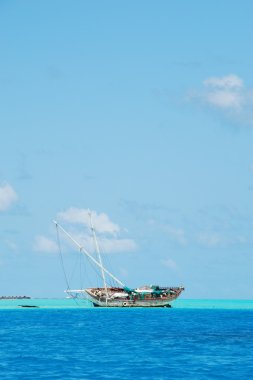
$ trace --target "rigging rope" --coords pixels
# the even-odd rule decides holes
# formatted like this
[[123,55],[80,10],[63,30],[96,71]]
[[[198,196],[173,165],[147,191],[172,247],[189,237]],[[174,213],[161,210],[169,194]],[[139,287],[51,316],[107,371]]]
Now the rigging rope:
[[63,257],[62,252],[60,241],[59,234],[59,232],[57,224],[56,223],[57,239],[59,251],[60,260],[66,283],[67,287],[67,290],[70,290],[70,288],[67,276],[64,265]]
[[[59,251],[59,254],[62,268],[67,287],[67,290],[70,290],[70,288],[66,272],[65,270],[63,258],[61,246],[59,234],[58,226],[56,223],[57,239]],[[72,296],[71,298],[73,298],[76,305],[80,307],[80,305],[77,301],[75,297]]]

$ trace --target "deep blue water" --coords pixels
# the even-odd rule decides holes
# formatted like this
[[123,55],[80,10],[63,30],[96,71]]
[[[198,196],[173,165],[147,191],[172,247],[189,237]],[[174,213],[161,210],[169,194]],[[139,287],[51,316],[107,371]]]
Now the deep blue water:
[[253,375],[253,310],[167,309],[95,309],[44,309],[0,310],[0,379],[132,379],[250,379]]

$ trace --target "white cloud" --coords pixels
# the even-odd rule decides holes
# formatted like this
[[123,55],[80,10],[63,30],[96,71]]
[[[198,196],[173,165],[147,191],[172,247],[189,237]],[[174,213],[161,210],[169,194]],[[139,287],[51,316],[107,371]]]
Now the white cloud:
[[[114,237],[110,238],[105,236],[100,235],[97,240],[98,240],[99,249],[100,249],[102,253],[112,253],[129,252],[134,252],[137,248],[135,241],[131,239],[118,238]],[[95,246],[93,238],[88,232],[84,231],[80,232],[81,231],[72,231],[71,236],[83,247],[90,253],[95,252]]]
[[242,94],[241,94],[237,92],[226,90],[214,90],[216,91],[211,91],[206,93],[206,98],[205,100],[211,105],[215,107],[226,109],[230,109],[234,110],[239,111],[243,105],[244,100]]
[[[84,225],[88,228],[90,225],[90,219],[89,215],[90,211],[87,209],[80,209],[72,207],[65,211],[58,213],[58,219],[72,224],[80,224]],[[108,233],[113,235],[117,234],[120,230],[119,226],[111,221],[108,216],[104,213],[99,214],[94,211],[91,212],[92,217],[92,221],[94,226],[97,233]]]
[[[132,252],[136,250],[137,246],[134,240],[126,237],[128,233],[125,228],[121,228],[110,220],[109,216],[104,213],[98,213],[95,211],[91,211],[92,221],[95,229],[99,246],[102,253],[111,253]],[[66,229],[78,244],[85,248],[89,253],[95,252],[95,246],[90,227],[90,218],[88,209],[80,209],[72,207],[64,211],[58,213],[57,218],[61,225],[61,222],[67,222],[68,225]],[[64,241],[72,244],[70,240],[64,238]],[[64,237],[64,233],[60,235]]]
[[35,251],[42,252],[46,252],[53,253],[58,251],[58,249],[57,244],[52,240],[47,238],[47,237],[40,235],[35,237],[34,247]]
[[13,203],[17,201],[18,198],[16,193],[12,187],[7,183],[5,183],[0,186],[0,211],[4,211],[8,209]]
[[[134,240],[125,238],[118,238],[114,237],[110,238],[104,235],[100,235],[97,240],[98,240],[98,244],[100,249],[102,253],[111,253],[132,252],[138,248]],[[88,231],[78,231],[72,230],[71,235],[76,241],[90,253],[95,252],[95,246],[93,238]]]
[[211,77],[205,80],[204,80],[203,84],[206,86],[210,86],[215,88],[238,89],[242,88],[244,86],[243,81],[242,79],[235,75],[227,75],[229,76],[221,77]]
[[204,105],[211,107],[223,113],[223,115],[238,123],[244,124],[253,125],[253,89],[245,87],[243,80],[237,75],[233,74],[221,77],[211,77],[204,80],[202,89],[195,90],[190,94],[188,95],[188,99],[197,101]]

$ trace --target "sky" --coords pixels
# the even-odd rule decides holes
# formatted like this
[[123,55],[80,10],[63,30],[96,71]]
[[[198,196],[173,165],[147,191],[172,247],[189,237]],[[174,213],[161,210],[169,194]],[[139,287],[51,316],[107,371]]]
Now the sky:
[[[33,297],[65,297],[66,282],[61,262],[64,254],[64,268],[67,273],[75,273],[78,250],[63,238],[63,245],[59,247],[55,226],[51,221],[55,219],[93,255],[88,215],[90,209],[105,265],[129,287],[153,284],[185,287],[184,298],[206,298],[253,299],[253,78],[252,22],[253,4],[251,0],[173,1],[84,1],[54,0],[34,1],[0,0],[0,295],[29,295]],[[84,283],[90,277],[85,266]],[[78,280],[73,278],[74,286],[78,286]]]

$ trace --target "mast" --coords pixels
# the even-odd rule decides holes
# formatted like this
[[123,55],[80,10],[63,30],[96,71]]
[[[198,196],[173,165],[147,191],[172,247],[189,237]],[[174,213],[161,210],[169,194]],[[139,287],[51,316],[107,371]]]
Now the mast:
[[99,247],[98,242],[97,240],[95,231],[92,219],[92,215],[90,211],[89,210],[90,223],[90,227],[92,232],[93,238],[95,244],[95,248],[98,256],[98,260],[100,264],[101,272],[103,280],[105,290],[106,294],[106,302],[107,304],[108,295],[108,291],[106,282],[105,277],[104,269],[101,256]]
[[99,263],[91,254],[74,239],[61,225],[59,225],[57,221],[53,221],[53,222],[56,226],[56,228],[60,228],[63,233],[79,248],[80,252],[81,252],[85,255],[102,270],[109,276],[119,284],[120,286],[124,287],[125,285],[117,278]]

